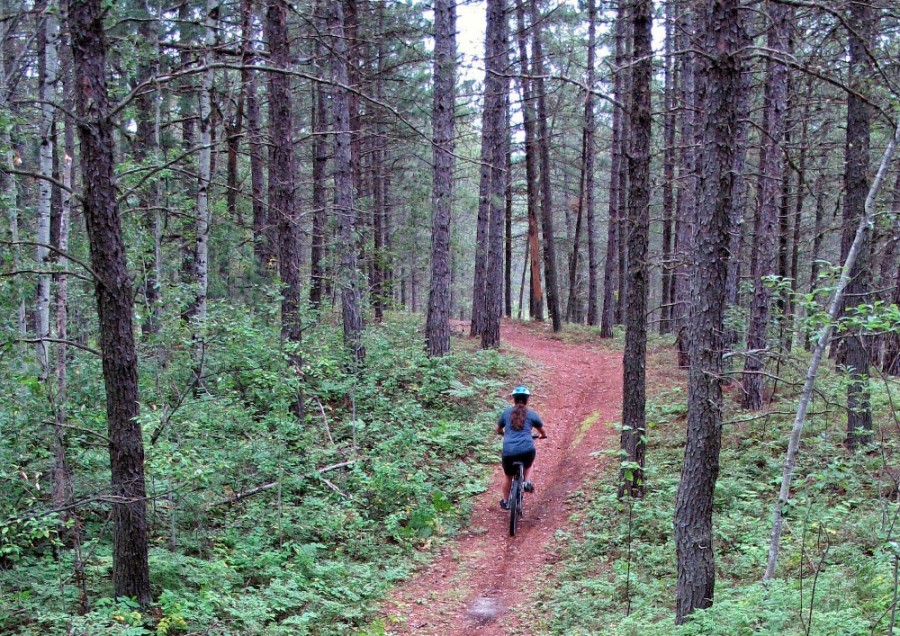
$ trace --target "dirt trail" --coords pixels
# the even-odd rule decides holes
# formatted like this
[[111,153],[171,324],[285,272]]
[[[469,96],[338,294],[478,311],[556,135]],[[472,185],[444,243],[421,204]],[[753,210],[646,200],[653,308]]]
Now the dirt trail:
[[553,534],[567,525],[570,512],[566,500],[606,459],[594,452],[615,447],[618,433],[606,424],[620,419],[622,387],[621,354],[592,349],[589,345],[570,345],[548,338],[540,330],[511,322],[502,326],[502,342],[538,364],[541,381],[530,405],[543,417],[549,439],[537,442],[538,456],[532,477],[537,491],[525,499],[526,518],[516,537],[508,537],[508,514],[498,508],[502,472],[498,462],[488,490],[477,499],[469,528],[440,554],[433,563],[398,589],[383,609],[389,634],[426,636],[531,634],[529,628],[518,624],[513,607],[529,603],[539,588],[545,564],[554,562]]

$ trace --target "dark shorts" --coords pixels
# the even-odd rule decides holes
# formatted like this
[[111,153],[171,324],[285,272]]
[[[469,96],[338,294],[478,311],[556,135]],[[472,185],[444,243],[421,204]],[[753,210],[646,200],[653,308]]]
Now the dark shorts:
[[532,466],[536,456],[536,450],[527,451],[529,452],[512,455],[506,455],[502,456],[502,464],[505,475],[513,477],[516,476],[517,472],[513,464],[520,461],[525,469],[526,469]]

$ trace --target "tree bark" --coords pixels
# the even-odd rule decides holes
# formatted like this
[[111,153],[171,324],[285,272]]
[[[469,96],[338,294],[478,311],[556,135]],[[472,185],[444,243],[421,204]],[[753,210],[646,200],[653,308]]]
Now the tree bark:
[[[754,243],[755,247],[754,292],[750,313],[747,340],[747,353],[744,366],[742,408],[759,411],[764,405],[762,369],[764,365],[772,291],[765,283],[766,278],[775,273],[776,242],[779,205],[785,162],[782,144],[785,137],[785,120],[787,105],[788,67],[779,60],[768,58],[765,97],[764,149],[758,187],[759,191]],[[791,7],[770,0],[768,9],[771,20],[768,35],[768,48],[780,55],[788,55],[792,13]]]
[[[841,249],[842,261],[846,257],[854,240],[855,230],[860,218],[864,218],[868,179],[871,117],[870,106],[860,94],[871,92],[868,86],[871,76],[872,64],[868,51],[873,42],[875,17],[873,7],[869,0],[849,4],[850,31],[849,36],[850,87],[854,90],[848,93],[844,184],[845,192]],[[855,326],[850,328],[844,340],[839,362],[846,367],[849,377],[847,392],[847,425],[846,446],[851,449],[871,443],[873,439],[873,428],[869,392],[870,338],[862,327]],[[871,230],[867,228],[850,276],[843,313],[851,306],[867,303],[871,288]]]
[[583,198],[586,209],[588,244],[588,299],[587,324],[593,326],[598,324],[598,268],[596,242],[596,227],[594,192],[594,168],[596,115],[592,90],[596,82],[595,60],[596,56],[596,32],[597,10],[595,0],[588,0],[588,75],[587,80],[588,90],[585,106],[585,123],[586,137],[584,163],[585,181]]
[[[294,372],[299,374],[302,366],[300,347],[302,328],[300,317],[301,292],[299,223],[295,191],[295,163],[292,140],[293,126],[292,104],[289,75],[271,72],[268,79],[270,147],[269,186],[269,217],[277,220],[278,246],[278,263],[281,282],[281,337],[288,351],[287,355]],[[266,32],[271,63],[275,68],[286,69],[290,67],[291,57],[287,20],[288,4],[285,0],[268,0],[266,14]],[[296,416],[303,416],[302,399],[298,398],[292,408]]]
[[[54,107],[58,69],[58,46],[59,28],[54,6],[50,0],[47,4],[39,7],[42,18],[36,40],[38,52],[38,78],[41,115],[39,129],[40,140],[39,149],[39,172],[44,178],[38,180],[37,225],[35,256],[36,269],[41,272],[48,272],[51,260],[48,246],[51,241],[51,213],[53,186],[49,178],[53,177],[54,137],[53,132],[55,111]],[[36,335],[36,351],[39,364],[41,382],[49,377],[50,370],[49,346],[45,339],[50,336],[50,273],[43,273],[38,276],[35,317]]]
[[456,8],[454,0],[435,0],[435,15],[434,86],[432,120],[433,124],[433,156],[431,278],[426,325],[426,342],[429,355],[435,357],[443,356],[450,351],[451,269],[450,257],[451,219],[453,192],[453,180],[455,124],[456,35]]
[[[620,165],[622,161],[623,151],[622,133],[623,129],[623,113],[621,108],[614,106],[613,111],[611,159],[609,189],[607,245],[604,269],[604,288],[600,332],[600,338],[612,338],[615,319],[616,300],[615,296],[618,256],[619,203],[620,199],[619,191],[622,186]],[[624,81],[626,17],[626,3],[622,2],[618,5],[615,29],[615,64],[614,97],[617,104],[622,104],[624,99]]]
[[206,69],[202,72],[199,99],[199,113],[200,145],[198,163],[198,180],[196,194],[196,242],[194,254],[194,268],[197,288],[195,300],[189,315],[194,321],[194,342],[197,347],[196,360],[202,360],[205,348],[203,326],[206,321],[209,278],[209,234],[211,222],[211,211],[209,203],[209,193],[211,185],[213,166],[213,125],[212,94],[214,83],[214,71],[208,67],[213,63],[213,50],[216,38],[216,25],[220,8],[217,0],[207,0],[205,12],[204,57],[203,62]]
[[[689,51],[679,56],[679,69],[681,106],[680,119],[679,187],[676,197],[675,246],[675,262],[673,316],[675,330],[681,337],[690,330],[687,321],[692,300],[690,261],[694,252],[693,239],[695,224],[698,186],[697,182],[695,121],[698,111],[695,86],[695,73],[696,55],[690,51],[694,47],[695,31],[695,9],[689,0],[679,0],[677,4],[676,49]],[[691,365],[686,354],[678,362],[683,368]]]
[[102,362],[106,395],[113,502],[112,511],[114,543],[113,552],[113,584],[115,597],[134,597],[144,607],[152,601],[149,579],[144,458],[139,412],[137,361],[132,320],[133,310],[131,282],[128,274],[117,201],[113,149],[113,125],[108,115],[109,103],[106,80],[106,49],[100,0],[81,0],[68,6],[75,79],[75,97],[77,108],[83,182],[83,204],[93,270],[98,277],[95,287],[99,319]]
[[541,216],[543,235],[544,265],[548,312],[551,318],[553,331],[558,333],[561,328],[559,289],[557,281],[552,194],[550,176],[550,137],[548,131],[548,118],[544,80],[544,67],[541,32],[541,17],[538,10],[537,0],[531,0],[532,61],[533,87],[537,101],[537,147],[539,152],[541,197]]
[[349,91],[345,88],[349,85],[347,60],[349,51],[345,31],[343,7],[341,2],[331,2],[329,29],[332,42],[332,78],[335,85],[332,97],[332,124],[334,132],[334,154],[335,212],[338,216],[341,271],[340,283],[344,341],[357,365],[365,361],[365,350],[362,343],[363,317],[361,310],[356,244],[356,216],[354,195]]
[[[731,235],[729,241],[728,277],[726,283],[726,301],[728,306],[734,308],[738,307],[741,275],[742,271],[744,238],[743,233],[747,194],[747,180],[745,174],[746,156],[749,143],[750,121],[750,108],[752,72],[745,67],[741,75],[736,97],[737,117],[737,128],[735,136],[736,149],[734,171],[734,185],[731,202]],[[726,334],[726,343],[732,345],[738,341],[737,329],[729,328]],[[749,37],[744,44],[749,45]],[[746,31],[742,31],[742,35],[746,35]]]
[[509,79],[506,75],[508,64],[508,20],[506,14],[506,0],[488,0],[488,12],[487,37],[493,40],[492,49],[495,55],[490,68],[494,76],[493,89],[496,93],[493,103],[490,163],[491,167],[489,207],[488,255],[483,307],[484,311],[481,344],[483,349],[500,347],[500,323],[503,310],[503,233],[505,213],[506,161],[508,135],[505,129],[507,121],[506,109]]
[[653,70],[652,33],[652,0],[636,0],[632,5],[631,17],[634,41],[634,60],[631,82],[631,109],[630,116],[631,146],[628,154],[629,188],[628,204],[627,297],[625,348],[623,360],[623,399],[621,447],[625,461],[622,467],[619,490],[619,496],[643,497],[645,488],[644,467],[646,448],[646,369],[648,269],[647,259],[649,238],[651,112],[651,79]]
[[675,100],[677,76],[675,71],[674,44],[674,2],[668,0],[665,4],[665,50],[664,67],[663,180],[662,189],[663,200],[661,306],[659,329],[660,335],[672,332],[671,324],[673,295],[673,225],[675,174],[675,143],[676,121]]
[[742,25],[739,0],[708,0],[697,32],[702,35],[702,55],[698,55],[698,78],[704,78],[698,99],[703,108],[702,128],[703,134],[698,163],[700,167],[697,224],[705,230],[697,233],[691,284],[694,298],[690,319],[690,360],[687,434],[683,467],[676,499],[675,532],[677,559],[676,623],[682,624],[694,610],[712,606],[715,581],[712,520],[714,489],[719,470],[719,452],[721,445],[722,403],[721,378],[724,348],[723,325],[731,212],[730,201],[733,192],[735,147],[733,137],[737,124],[736,95],[741,76]]
[[[141,327],[142,337],[145,341],[158,333],[160,326],[160,308],[162,276],[162,235],[163,223],[159,179],[151,178],[139,194],[139,206],[143,209],[142,218],[143,228],[153,238],[150,247],[144,251],[144,274],[140,289],[145,305],[145,317]],[[136,161],[145,163],[151,159],[153,167],[159,164],[160,154],[161,117],[160,106],[161,96],[156,93],[147,91],[140,94],[135,98],[137,127],[134,153]],[[139,65],[135,80],[137,85],[148,81],[159,73],[158,33],[155,28],[148,2],[140,2],[139,6],[142,19],[138,27],[140,37],[154,48]]]
[[525,137],[526,188],[528,215],[528,232],[530,259],[530,318],[543,322],[543,308],[544,302],[541,281],[541,253],[539,240],[538,217],[539,196],[538,181],[538,151],[536,143],[534,94],[531,88],[530,69],[528,61],[527,36],[525,21],[524,0],[517,0],[516,5],[520,74],[519,83],[522,102],[522,114]]
[[[257,271],[262,276],[267,275],[269,263],[272,257],[272,250],[269,242],[268,213],[265,196],[263,157],[263,143],[260,125],[260,109],[256,90],[257,86],[256,73],[244,67],[241,71],[242,88],[246,104],[246,124],[250,171],[253,248]],[[252,65],[255,61],[253,45],[253,0],[242,0],[242,36],[242,60],[245,65]]]

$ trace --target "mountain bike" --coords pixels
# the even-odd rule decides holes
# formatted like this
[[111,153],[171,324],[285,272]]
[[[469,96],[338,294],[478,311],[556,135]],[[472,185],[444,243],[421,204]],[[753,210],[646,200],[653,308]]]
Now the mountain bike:
[[[508,503],[510,515],[509,524],[509,536],[515,536],[518,528],[519,520],[524,518],[524,466],[522,462],[513,463],[516,474],[512,482]],[[538,435],[532,435],[532,439],[539,439]]]

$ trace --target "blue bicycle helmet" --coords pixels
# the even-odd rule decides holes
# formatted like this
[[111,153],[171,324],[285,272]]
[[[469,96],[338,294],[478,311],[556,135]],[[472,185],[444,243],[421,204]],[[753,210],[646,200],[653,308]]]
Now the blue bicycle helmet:
[[529,396],[532,394],[531,393],[526,385],[520,385],[515,387],[511,395],[512,397],[520,395]]

